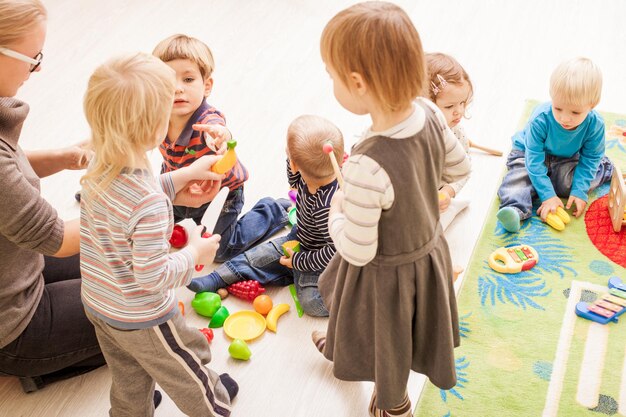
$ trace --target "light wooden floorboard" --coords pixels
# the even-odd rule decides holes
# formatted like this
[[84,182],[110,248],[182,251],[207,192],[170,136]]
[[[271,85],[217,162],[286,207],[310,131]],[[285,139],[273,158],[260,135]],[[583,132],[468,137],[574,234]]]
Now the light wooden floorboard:
[[[341,127],[349,147],[367,125],[367,119],[350,114],[337,105],[319,53],[319,37],[327,19],[352,2],[324,0],[209,1],[189,0],[134,1],[44,0],[51,13],[43,69],[26,83],[18,95],[32,106],[20,143],[25,149],[61,147],[89,136],[82,112],[82,98],[88,77],[96,66],[114,54],[139,50],[150,52],[156,43],[170,34],[183,32],[208,42],[216,59],[215,83],[210,102],[226,113],[228,125],[239,141],[238,154],[252,174],[246,186],[246,211],[262,196],[285,197],[288,187],[284,172],[284,140],[289,121],[303,113],[324,115]],[[451,53],[465,66],[476,88],[470,119],[463,122],[473,141],[507,151],[526,99],[547,100],[550,71],[562,60],[580,54],[594,59],[603,70],[605,84],[599,109],[626,113],[626,53],[626,31],[623,26],[626,4],[622,1],[555,0],[416,1],[398,1],[412,17],[422,37],[425,50]],[[218,331],[212,347],[214,358],[209,366],[220,372],[228,372],[240,383],[241,390],[232,415],[242,417],[365,416],[372,383],[346,383],[333,378],[331,368],[310,342],[310,330],[325,328],[325,319],[298,318],[293,310],[280,319],[277,334],[267,333],[250,345],[254,357],[244,364],[228,358],[226,338]],[[0,378],[0,416],[102,416],[108,413],[109,372],[105,367],[89,374],[52,385],[37,393],[23,394],[16,378]],[[504,159],[473,152],[474,173],[460,196],[472,200],[470,205],[446,231],[454,262],[464,266],[468,261],[500,180]],[[42,181],[44,194],[66,219],[78,216],[78,207],[73,198],[81,173],[67,172]],[[183,415],[167,397],[155,416]],[[412,374],[409,393],[415,404],[424,378]],[[274,302],[291,302],[287,289],[271,289]],[[230,297],[226,303],[231,311],[251,307]],[[188,320],[195,326],[205,326],[207,321],[188,312]],[[188,304],[192,293],[182,288],[178,294]],[[151,155],[156,169],[160,156],[156,151]]]

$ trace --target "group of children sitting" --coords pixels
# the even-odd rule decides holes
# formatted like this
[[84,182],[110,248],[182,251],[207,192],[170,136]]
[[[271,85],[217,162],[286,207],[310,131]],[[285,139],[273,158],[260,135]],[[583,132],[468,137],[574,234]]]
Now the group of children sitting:
[[[288,225],[289,200],[264,198],[240,218],[248,172],[241,160],[223,177],[209,171],[232,137],[222,113],[207,102],[213,86],[214,61],[210,49],[200,40],[178,34],[159,43],[151,55],[141,53],[114,59],[100,66],[90,78],[85,100],[85,113],[91,128],[95,157],[82,181],[81,248],[82,298],[112,374],[111,407],[122,415],[144,415],[151,405],[156,380],[182,411],[191,416],[228,415],[239,386],[228,374],[219,374],[203,366],[210,360],[209,344],[200,332],[187,326],[177,307],[175,289],[183,285],[196,292],[212,291],[249,278],[271,286],[294,283],[304,311],[311,316],[330,316],[328,331],[313,334],[315,345],[333,364],[337,378],[375,381],[369,412],[375,416],[411,415],[406,386],[409,370],[423,373],[444,390],[456,385],[453,350],[460,343],[450,255],[438,221],[470,177],[469,141],[460,123],[473,96],[473,86],[467,73],[453,57],[439,53],[424,54],[418,34],[405,12],[391,3],[370,2],[354,5],[336,15],[325,28],[320,48],[339,104],[355,114],[370,114],[373,124],[354,147],[342,170],[346,184],[340,189],[331,161],[322,146],[331,142],[335,160],[341,165],[345,147],[340,129],[324,117],[303,114],[291,123],[286,133],[286,169],[289,185],[297,191],[297,223],[286,236],[266,240]],[[604,154],[604,129],[602,119],[593,109],[600,99],[601,77],[595,65],[587,59],[575,59],[558,66],[551,79],[552,102],[539,106],[524,130],[515,135],[507,162],[508,172],[499,191],[502,206],[497,216],[508,232],[519,231],[520,221],[531,216],[533,198],[539,196],[542,202],[539,213],[543,219],[564,205],[558,197],[568,197],[567,209],[574,205],[577,218],[584,210],[589,190],[610,179],[612,166]],[[190,180],[196,180],[204,200],[226,186],[230,192],[211,239],[200,238],[200,225],[183,249],[171,254],[168,241],[175,221],[190,217],[198,223],[209,203],[193,208],[198,191],[181,189]],[[164,159],[160,176],[154,179],[146,152],[158,146]],[[193,265],[224,262],[208,275],[192,279]],[[281,245],[288,240],[300,241],[300,251],[285,257]]]

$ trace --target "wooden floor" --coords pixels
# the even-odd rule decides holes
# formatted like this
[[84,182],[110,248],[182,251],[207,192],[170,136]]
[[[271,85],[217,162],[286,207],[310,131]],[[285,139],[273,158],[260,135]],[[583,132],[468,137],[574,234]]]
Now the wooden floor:
[[[109,57],[122,52],[151,51],[158,41],[176,32],[197,36],[211,46],[216,60],[215,83],[210,102],[226,114],[229,127],[239,141],[238,154],[252,174],[246,186],[247,209],[262,196],[286,197],[288,189],[284,164],[285,131],[290,121],[303,113],[321,114],[338,124],[350,146],[367,125],[367,119],[350,114],[337,105],[319,53],[319,37],[327,19],[352,2],[333,0],[282,0],[246,1],[172,0],[149,1],[43,0],[50,10],[48,35],[42,72],[33,75],[18,95],[31,104],[31,111],[20,142],[25,149],[61,147],[89,136],[82,112],[82,98],[88,77],[95,67]],[[399,1],[414,20],[426,50],[451,53],[465,66],[476,88],[470,119],[463,122],[472,140],[507,152],[526,99],[548,100],[548,82],[551,71],[561,60],[582,54],[595,60],[603,70],[605,82],[600,110],[626,112],[626,31],[624,27],[626,1],[555,0],[413,1]],[[331,366],[310,343],[311,330],[325,328],[326,319],[298,318],[293,310],[280,319],[277,334],[268,332],[250,345],[253,355],[249,362],[236,362],[227,355],[228,340],[219,330],[212,345],[213,359],[209,366],[219,372],[229,372],[242,387],[232,414],[237,417],[365,416],[372,383],[346,383],[333,378]],[[106,367],[86,375],[52,385],[34,394],[23,394],[16,378],[0,378],[0,416],[102,416],[108,414],[110,377]],[[474,174],[460,196],[471,200],[470,207],[461,214],[446,232],[455,264],[467,264],[498,184],[505,159],[472,153]],[[66,219],[78,216],[78,207],[73,198],[81,173],[70,172],[42,181],[43,193]],[[160,417],[182,415],[168,397],[155,413]],[[411,375],[410,394],[414,404],[420,393],[423,377]],[[291,302],[286,288],[269,291],[275,302]],[[231,312],[251,307],[230,297],[226,302]],[[207,321],[188,312],[188,321],[197,327],[206,326]],[[179,297],[188,304],[192,293],[182,288]],[[161,155],[155,151],[152,156],[156,168]]]

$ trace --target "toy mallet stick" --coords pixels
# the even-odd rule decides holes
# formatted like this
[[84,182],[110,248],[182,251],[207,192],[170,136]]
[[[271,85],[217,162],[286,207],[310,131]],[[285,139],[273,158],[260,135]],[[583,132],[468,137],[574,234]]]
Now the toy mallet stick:
[[470,147],[472,147],[483,151],[496,156],[502,156],[503,154],[501,151],[479,145],[475,143],[470,140],[469,143]]
[[333,151],[333,146],[331,142],[326,142],[323,146],[323,151],[328,154],[336,176],[340,188],[343,189],[344,187],[344,182],[343,177]]

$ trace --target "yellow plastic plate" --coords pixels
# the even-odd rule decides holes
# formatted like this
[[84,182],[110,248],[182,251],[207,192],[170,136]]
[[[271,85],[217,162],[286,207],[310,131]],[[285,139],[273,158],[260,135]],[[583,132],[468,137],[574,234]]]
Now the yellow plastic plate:
[[254,339],[261,335],[265,331],[266,325],[265,318],[260,314],[254,311],[244,310],[231,314],[225,321],[223,325],[224,332],[230,337],[234,339],[241,339],[245,341]]

